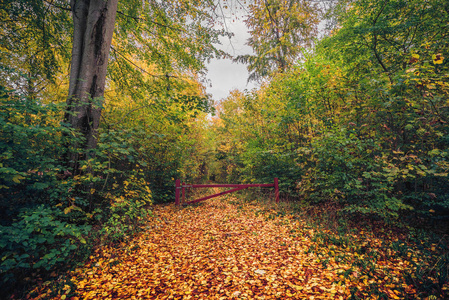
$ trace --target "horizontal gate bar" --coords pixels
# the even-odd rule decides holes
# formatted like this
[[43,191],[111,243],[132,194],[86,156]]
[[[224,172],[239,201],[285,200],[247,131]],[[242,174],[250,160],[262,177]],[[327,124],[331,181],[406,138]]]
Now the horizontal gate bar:
[[279,203],[279,187],[278,178],[274,178],[274,183],[270,184],[188,184],[182,183],[179,179],[175,181],[175,202],[178,207],[181,203],[181,193],[183,202],[185,201],[185,188],[235,188],[223,192],[184,203],[184,205],[189,204],[195,203],[222,195],[251,187],[274,187],[275,191],[275,197],[276,203]]
[[191,201],[183,203],[183,205],[185,205],[199,202],[205,200],[220,196],[225,194],[234,192],[240,190],[242,190],[248,188],[248,186],[243,186],[236,188],[232,189],[222,192],[205,197]]
[[200,188],[227,187],[242,187],[246,188],[251,187],[275,187],[275,184],[192,184],[188,185],[184,185],[180,187],[195,188]]

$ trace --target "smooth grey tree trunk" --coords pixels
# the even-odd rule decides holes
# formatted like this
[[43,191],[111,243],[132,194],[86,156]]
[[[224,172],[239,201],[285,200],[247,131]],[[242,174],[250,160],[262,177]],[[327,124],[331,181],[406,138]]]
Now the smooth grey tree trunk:
[[106,74],[117,9],[118,0],[71,0],[70,4],[72,11],[74,26],[72,56],[68,96],[67,100],[68,110],[65,116],[65,120],[71,127],[80,132],[85,139],[84,143],[76,146],[82,148],[86,154],[81,156],[77,153],[68,154],[69,166],[72,171],[77,172],[80,160],[87,159],[92,155],[88,151],[96,148],[97,142],[97,133],[100,121],[105,87]]

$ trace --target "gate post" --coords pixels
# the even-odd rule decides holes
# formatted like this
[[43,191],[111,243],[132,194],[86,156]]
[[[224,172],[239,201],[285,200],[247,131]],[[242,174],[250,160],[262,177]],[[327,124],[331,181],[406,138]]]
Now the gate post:
[[182,203],[185,203],[185,191],[186,193],[185,189],[186,191],[185,187],[185,183],[183,182],[182,182]]
[[279,193],[278,178],[276,178],[278,177],[274,178],[275,196],[276,203],[279,203]]
[[175,183],[176,188],[175,193],[175,202],[176,206],[179,206],[180,204],[180,194],[181,184],[179,179],[177,179]]

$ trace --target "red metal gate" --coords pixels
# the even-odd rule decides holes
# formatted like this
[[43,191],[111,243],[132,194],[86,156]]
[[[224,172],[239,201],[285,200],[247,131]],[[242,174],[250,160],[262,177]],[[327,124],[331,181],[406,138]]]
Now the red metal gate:
[[[182,195],[183,204],[190,204],[195,203],[216,197],[229,193],[245,189],[251,187],[274,187],[275,191],[275,199],[277,204],[279,201],[279,195],[278,178],[274,178],[274,183],[270,184],[188,184],[182,183],[182,185],[180,180],[176,180],[176,190],[175,194],[176,198],[176,204],[178,207],[181,203],[181,193]],[[214,188],[216,187],[225,187],[234,188],[229,190],[208,196],[191,201],[185,202],[185,188]]]

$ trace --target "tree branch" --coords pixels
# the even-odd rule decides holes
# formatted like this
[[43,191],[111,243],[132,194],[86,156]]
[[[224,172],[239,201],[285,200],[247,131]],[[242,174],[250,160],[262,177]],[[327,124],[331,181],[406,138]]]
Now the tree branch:
[[[390,81],[391,84],[392,82],[392,80],[391,75],[383,62],[377,50],[377,44],[378,38],[374,28],[373,37],[373,50],[376,58],[378,62],[387,75]],[[373,27],[375,26],[378,20],[378,19],[384,10],[387,5],[387,1],[385,1],[373,21]]]
[[52,6],[62,10],[68,11],[72,11],[73,10],[69,7],[65,7],[55,4],[54,1],[51,1],[51,2],[47,0],[44,0],[44,2]]
[[180,79],[178,76],[174,75],[163,74],[161,75],[152,74],[137,65],[129,59],[124,55],[118,51],[118,50],[111,46],[111,48],[114,52],[118,54],[124,59],[135,67],[140,71],[155,78],[162,78],[160,77],[168,78],[166,77],[172,78],[176,78]]
[[[149,21],[149,22],[154,24],[160,26],[171,29],[171,30],[176,31],[184,32],[186,31],[180,28],[175,28],[171,26],[157,22],[153,21]],[[118,14],[123,16],[126,17],[131,18],[137,21],[148,21],[142,18],[133,16],[126,14],[121,11],[117,11]]]

